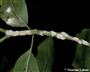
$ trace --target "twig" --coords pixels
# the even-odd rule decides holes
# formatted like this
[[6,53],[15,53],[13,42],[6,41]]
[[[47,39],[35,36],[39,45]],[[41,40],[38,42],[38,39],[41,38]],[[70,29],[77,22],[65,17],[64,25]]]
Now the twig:
[[32,35],[34,34],[34,35],[47,36],[56,37],[58,39],[65,40],[66,39],[71,40],[83,45],[90,46],[90,43],[85,40],[77,38],[78,37],[74,37],[69,35],[65,32],[58,32],[60,33],[53,31],[49,31],[41,30],[33,29],[35,30],[30,30],[16,31],[10,30],[6,30],[5,34],[7,35],[5,36],[15,36],[13,37],[18,36]]
[[5,36],[0,39],[0,43],[4,41],[5,40],[11,36]]
[[6,30],[2,28],[0,28],[0,32],[5,33]]

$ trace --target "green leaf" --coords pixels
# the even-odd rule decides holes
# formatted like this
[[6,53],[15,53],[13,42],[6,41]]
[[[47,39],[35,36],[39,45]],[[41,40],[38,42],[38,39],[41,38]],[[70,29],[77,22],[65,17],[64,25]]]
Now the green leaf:
[[0,0],[0,6],[2,6],[2,0]]
[[27,63],[26,65],[29,54],[29,50],[23,54],[17,61],[15,65],[15,68],[13,70],[14,72],[39,72],[39,70],[37,62],[34,56],[33,55],[32,53],[29,60],[28,68],[27,71],[26,71]]
[[[83,45],[77,44],[76,49],[76,53],[74,58],[73,65],[75,68],[82,69],[90,69],[90,47],[85,46]],[[84,39],[89,42],[90,42],[90,29],[85,29],[81,31],[82,32],[78,34],[77,37],[82,38],[80,39]]]
[[52,72],[51,69],[52,69],[53,61],[54,60],[53,57],[54,52],[53,43],[53,39],[50,37],[48,38],[44,41],[38,46],[38,52],[36,58],[39,66],[40,72]]
[[[28,14],[26,5],[25,0],[2,0],[2,2],[0,2],[2,5],[0,9],[0,17],[9,25],[13,27],[23,27],[27,25],[28,23]],[[9,18],[14,18],[13,23],[9,24],[7,23],[9,22],[7,22]],[[9,13],[5,11],[10,7],[11,8],[11,12]]]

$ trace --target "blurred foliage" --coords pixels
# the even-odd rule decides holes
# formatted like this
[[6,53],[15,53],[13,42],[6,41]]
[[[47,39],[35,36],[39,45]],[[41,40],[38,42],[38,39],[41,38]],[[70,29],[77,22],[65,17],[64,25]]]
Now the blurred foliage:
[[[76,48],[76,52],[73,63],[74,68],[81,69],[89,69],[90,71],[90,47],[88,47],[83,45],[77,44]],[[84,29],[80,32],[82,33],[77,34],[77,37],[83,39],[87,40],[86,41],[90,42],[90,29]]]

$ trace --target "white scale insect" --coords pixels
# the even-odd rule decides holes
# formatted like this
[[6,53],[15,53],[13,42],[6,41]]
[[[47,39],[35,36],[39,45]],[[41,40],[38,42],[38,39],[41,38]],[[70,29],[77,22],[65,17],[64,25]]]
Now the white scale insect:
[[[14,17],[9,17],[6,22],[7,24],[8,25],[9,25],[13,27],[24,27],[26,25],[22,25],[19,20]],[[12,12],[12,8],[9,6],[6,10],[5,12],[9,14],[13,13]]]
[[6,10],[7,13],[11,13],[12,11],[11,7],[8,7]]

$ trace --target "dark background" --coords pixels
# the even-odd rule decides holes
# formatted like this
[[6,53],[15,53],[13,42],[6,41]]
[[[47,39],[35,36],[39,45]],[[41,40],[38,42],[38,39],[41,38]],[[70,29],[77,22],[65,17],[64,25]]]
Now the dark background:
[[[57,32],[59,32],[64,31],[73,36],[74,36],[78,33],[84,28],[90,28],[89,26],[90,22],[90,16],[86,13],[88,13],[88,10],[83,10],[84,7],[81,8],[76,5],[76,4],[68,2],[64,2],[44,0],[26,0],[27,6],[28,7],[29,21],[28,25],[33,29],[48,30],[48,31],[53,30]],[[8,39],[1,43],[0,44],[0,67],[0,72],[6,72],[12,67],[13,67],[15,62],[19,56],[27,50],[29,49],[31,40],[31,36],[26,36],[22,37],[16,37]],[[65,40],[66,41],[58,40],[55,37],[54,39],[54,45],[55,53],[53,69],[54,72],[60,72],[64,71],[65,68],[73,68],[72,65],[71,66],[74,57],[75,51],[75,47],[76,43],[71,41]],[[35,36],[35,40],[33,50],[33,52],[36,56],[36,48],[40,42],[42,42],[46,37]],[[5,29],[22,30],[27,28],[14,28],[9,26],[5,24],[5,22],[0,19],[0,27],[1,27]],[[0,33],[0,37],[4,36],[4,34]],[[83,11],[80,11],[81,10]]]

